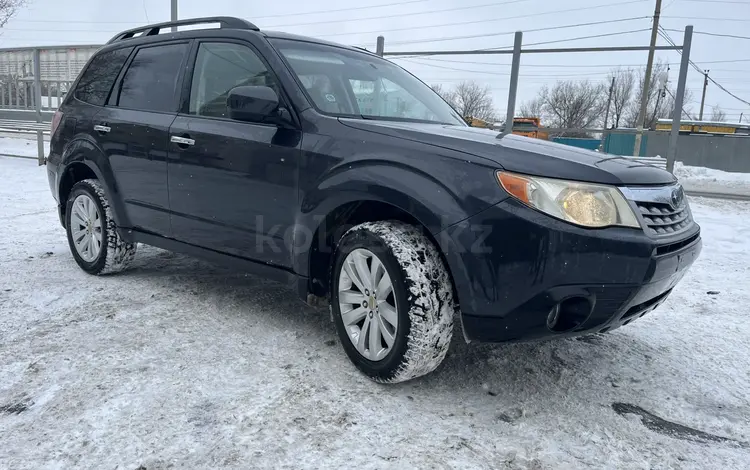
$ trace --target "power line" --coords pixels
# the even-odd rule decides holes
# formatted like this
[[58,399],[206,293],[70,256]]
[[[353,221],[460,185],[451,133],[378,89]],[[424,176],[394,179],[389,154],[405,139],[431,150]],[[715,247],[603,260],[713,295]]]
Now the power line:
[[[321,14],[328,13],[335,13],[347,11],[352,11],[403,5],[419,3],[425,3],[431,0],[406,0],[404,1],[384,4],[334,9],[294,13],[280,14],[274,15],[256,16],[250,19],[253,21],[260,19],[276,18],[298,16]],[[13,20],[14,23],[70,23],[93,24],[138,24],[138,21],[94,21],[72,20]],[[517,0],[520,1],[527,1],[525,0]]]
[[400,2],[376,5],[352,7],[348,8],[337,9],[308,12],[272,15],[261,16],[259,17],[254,17],[254,19],[281,18],[279,17],[298,16],[307,15],[348,11],[352,11],[393,6],[398,6],[402,5],[426,2],[430,0],[411,0]]
[[677,19],[701,20],[708,21],[722,21],[743,22],[750,22],[750,19],[734,18],[720,18],[704,17],[682,16],[662,16],[662,18]]
[[[711,77],[707,76],[709,80],[722,90],[739,101],[750,106],[750,102],[747,101],[734,94],[734,93],[728,90]],[[663,38],[673,45],[676,45],[667,32],[663,30],[665,28],[660,28],[660,33]],[[699,73],[703,74],[703,69],[697,65],[691,60],[689,58],[689,62]],[[678,54],[682,55],[682,51],[678,50]]]
[[331,37],[358,34],[380,34],[389,32],[406,31],[410,31],[418,29],[425,29],[441,27],[466,25],[500,21],[504,21],[527,18],[531,17],[535,18],[540,16],[565,13],[611,7],[643,2],[644,0],[630,0],[632,1],[621,2],[585,7],[542,12],[497,18],[457,22],[432,25],[397,28],[385,29],[366,31],[359,31],[352,33],[338,33],[322,36],[323,37]]
[[[483,38],[487,37],[509,35],[513,35],[516,31],[507,31],[497,33],[469,35],[444,37],[429,39],[401,41],[389,42],[390,45],[401,45],[430,42],[437,42],[461,39]],[[634,17],[611,20],[563,25],[551,27],[524,30],[525,33],[556,30],[573,28],[587,26],[616,23],[638,20],[649,18],[645,16]],[[417,28],[409,28],[413,29]]]
[[[524,64],[523,67],[561,68],[597,68],[604,67],[611,68],[634,67],[642,67],[643,63],[638,63],[636,64],[591,64],[587,65],[579,64]],[[465,61],[446,59],[434,57],[419,57],[423,60],[451,63],[474,65],[510,66],[510,63],[487,62],[479,61]],[[748,73],[750,70],[730,69],[712,69],[713,70],[731,72],[735,72]],[[668,65],[679,65],[679,62],[671,62],[664,64]],[[746,61],[750,62],[750,58]],[[710,62],[702,62],[706,63]]]
[[[647,27],[646,29],[642,29],[608,33],[594,35],[584,36],[555,40],[538,42],[523,44],[524,47],[529,46],[552,44],[574,41],[578,40],[589,39],[613,36],[630,34],[647,31],[651,31]],[[481,50],[496,50],[509,49],[514,46],[503,46],[499,47],[480,49]]]
[[[697,34],[710,36],[721,37],[750,40],[750,36],[743,36],[727,34],[704,32],[695,31],[692,33]],[[671,29],[664,29],[667,31],[678,32],[682,32],[681,30]]]
[[[525,33],[547,31],[572,28],[616,23],[641,20],[651,18],[647,16],[639,16],[626,18],[564,25],[549,27],[524,30]],[[506,17],[492,19],[434,25],[415,27],[352,33],[339,33],[327,35],[317,35],[323,38],[355,34],[376,33],[430,28],[471,24],[481,22],[501,21],[515,18],[517,17]],[[458,39],[464,39],[490,37],[494,36],[511,35],[516,31],[506,31],[507,32],[434,38],[430,39],[403,41],[389,42],[389,44],[396,45],[400,45],[429,42],[437,42]],[[110,30],[95,30],[67,29],[65,30],[57,30],[54,32],[97,32],[114,33]],[[25,28],[3,28],[9,31],[50,31],[48,30],[36,30]],[[547,14],[558,13],[572,10],[560,10],[560,11],[541,13],[533,15],[522,15],[523,17],[532,16],[538,16],[541,14]],[[637,0],[629,3],[636,3],[643,0]]]
[[709,61],[701,61],[701,63],[705,64],[726,63],[750,62],[750,59],[731,59],[733,60],[729,60]]
[[147,23],[150,23],[149,17],[146,4],[146,0],[143,0],[142,3],[143,9],[146,19]]
[[[442,66],[427,63],[419,62],[413,59],[396,57],[395,59],[404,60],[410,63],[436,68],[467,73],[477,73],[493,75],[506,76],[511,75],[508,73],[477,70],[469,70],[461,68]],[[556,74],[557,77],[577,77],[597,75],[605,75],[609,72],[601,72],[597,73],[564,74]],[[524,74],[523,77],[549,77],[549,75]]]
[[739,97],[732,92],[728,90],[711,77],[709,75],[708,79],[718,87],[725,92],[736,99],[750,106],[750,102],[747,101]]
[[[531,46],[567,42],[586,39],[623,35],[646,31],[650,31],[650,29],[642,29],[636,30],[625,31],[595,35],[584,36],[548,41],[529,43],[522,45],[525,46]],[[483,51],[492,51],[499,50],[510,49],[514,46],[499,46],[489,48],[477,49],[465,52],[469,53]],[[431,54],[417,54],[401,56],[402,59],[426,57]]]
[[684,0],[682,1],[691,2],[701,3],[714,4],[740,4],[747,5],[749,4],[745,1],[731,0]]
[[[688,112],[685,108],[683,103],[682,111],[690,120],[694,120],[693,118]],[[675,97],[669,89],[665,86],[664,89],[676,102],[676,98]]]
[[[459,7],[450,8],[439,10],[434,10],[418,12],[395,14],[374,17],[356,18],[357,21],[396,18],[400,18],[408,16],[414,16],[438,13],[450,12],[471,9],[499,6],[529,1],[530,0],[511,0],[503,2],[494,2],[485,4]],[[353,21],[350,19],[337,19],[335,20],[331,20],[303,23],[299,23],[287,24],[268,26],[268,28],[274,28],[298,26],[305,26],[321,24],[339,23],[342,21]]]

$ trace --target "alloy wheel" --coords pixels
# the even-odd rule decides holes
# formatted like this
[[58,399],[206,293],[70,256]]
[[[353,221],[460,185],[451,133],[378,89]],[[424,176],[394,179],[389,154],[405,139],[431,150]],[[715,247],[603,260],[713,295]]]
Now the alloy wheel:
[[375,254],[365,249],[354,249],[345,259],[339,276],[338,291],[339,306],[344,326],[352,343],[361,355],[371,361],[379,361],[385,358],[393,347],[398,329],[398,311],[391,278],[385,266]]
[[73,203],[70,219],[72,239],[77,253],[83,260],[90,263],[97,259],[102,249],[102,218],[95,202],[87,195],[81,194],[76,197]]

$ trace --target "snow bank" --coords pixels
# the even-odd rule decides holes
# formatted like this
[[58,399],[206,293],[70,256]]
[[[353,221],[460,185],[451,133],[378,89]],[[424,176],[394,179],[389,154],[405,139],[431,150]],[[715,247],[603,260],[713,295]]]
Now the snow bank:
[[720,170],[702,167],[689,166],[685,165],[681,162],[675,162],[674,174],[680,181],[691,181],[712,182],[734,186],[741,186],[746,185],[750,187],[750,173],[744,173],[728,172]]

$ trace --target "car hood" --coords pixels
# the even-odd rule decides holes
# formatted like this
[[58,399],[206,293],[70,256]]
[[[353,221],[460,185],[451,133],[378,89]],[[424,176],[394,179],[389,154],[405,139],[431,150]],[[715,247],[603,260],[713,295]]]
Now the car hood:
[[649,165],[636,162],[628,157],[609,155],[543,140],[513,135],[499,136],[497,131],[461,126],[352,119],[341,118],[342,124],[350,127],[445,148],[478,157],[508,171],[531,175],[613,185],[654,185],[671,184],[676,180],[671,173]]

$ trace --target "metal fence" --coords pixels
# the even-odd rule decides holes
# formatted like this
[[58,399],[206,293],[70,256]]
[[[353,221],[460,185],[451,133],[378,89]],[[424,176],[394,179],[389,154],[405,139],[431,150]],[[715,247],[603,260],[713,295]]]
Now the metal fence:
[[[0,109],[20,109],[37,110],[36,91],[37,84],[40,90],[39,107],[43,110],[55,110],[88,60],[100,46],[70,46],[15,49],[0,49]],[[38,56],[38,68],[36,62]]]
[[44,163],[44,135],[48,128],[52,113],[57,109],[85,64],[100,46],[96,45],[76,45],[33,48],[0,49],[0,131],[23,132],[37,133],[38,160],[40,165]]
[[[400,57],[448,56],[455,55],[512,55],[510,78],[505,126],[502,133],[511,133],[513,129],[521,54],[579,53],[599,52],[604,53],[630,51],[675,50],[681,52],[681,62],[674,106],[672,128],[670,134],[667,155],[667,170],[673,171],[676,156],[677,144],[683,105],[686,80],[689,64],[693,30],[693,26],[689,25],[685,27],[683,45],[655,46],[580,47],[560,48],[535,48],[523,47],[523,32],[519,31],[515,32],[514,44],[512,50],[508,48],[465,50],[396,51],[385,51],[385,37],[378,36],[376,44],[376,53],[381,56]],[[644,130],[639,127],[636,138],[642,136]]]

